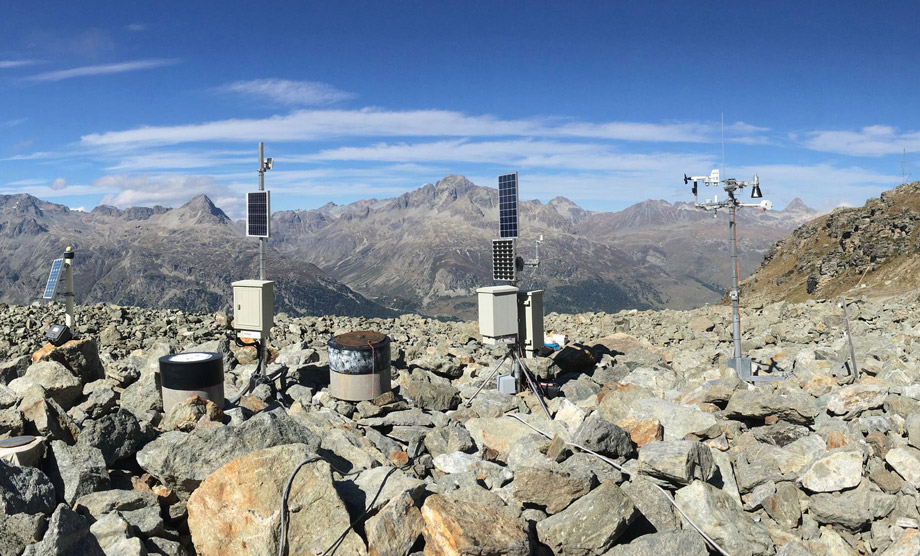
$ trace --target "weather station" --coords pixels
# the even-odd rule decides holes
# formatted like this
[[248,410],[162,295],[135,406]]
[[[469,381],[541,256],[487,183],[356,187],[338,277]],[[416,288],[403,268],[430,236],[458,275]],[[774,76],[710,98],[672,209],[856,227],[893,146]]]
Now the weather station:
[[[74,291],[73,266],[75,254],[72,246],[68,246],[62,257],[53,261],[43,294],[43,299],[53,300],[56,294],[64,297],[65,305],[65,324],[53,323],[46,333],[45,337],[53,346],[60,346],[73,339],[73,332],[75,323],[74,316]],[[56,292],[59,281],[64,281],[64,292]]]
[[[741,379],[748,382],[762,382],[778,380],[784,378],[780,376],[763,376],[753,373],[753,362],[751,358],[742,356],[739,298],[739,269],[737,249],[737,233],[736,218],[738,210],[745,208],[752,208],[765,212],[772,208],[772,202],[763,198],[758,177],[755,173],[751,182],[737,180],[732,178],[720,179],[719,169],[713,169],[709,176],[684,176],[684,185],[692,183],[692,190],[695,208],[713,212],[716,218],[719,210],[729,210],[730,257],[733,274],[732,286],[728,294],[732,304],[732,320],[733,354],[726,361],[726,365],[734,370]],[[720,202],[717,194],[701,203],[698,194],[698,187],[700,182],[709,187],[720,187],[726,192],[726,198]],[[751,186],[751,199],[762,199],[756,203],[742,203],[737,196],[744,188]]]
[[258,147],[259,165],[259,190],[246,195],[246,236],[259,238],[259,279],[238,280],[232,283],[233,293],[233,327],[237,334],[236,341],[238,345],[254,345],[257,352],[257,367],[247,386],[237,399],[250,390],[257,381],[266,381],[265,370],[267,355],[267,347],[274,316],[274,282],[265,279],[265,257],[266,241],[270,234],[271,215],[270,208],[270,192],[264,189],[264,174],[273,168],[273,159],[264,157],[264,143],[260,142]]
[[[479,326],[483,344],[504,346],[507,350],[499,362],[486,377],[475,392],[464,404],[469,408],[478,393],[498,375],[496,386],[500,392],[514,394],[530,389],[534,394],[545,412],[549,416],[542,389],[535,376],[525,363],[523,358],[534,358],[544,345],[543,306],[543,290],[520,290],[518,273],[526,267],[539,267],[539,247],[543,240],[542,235],[535,242],[535,259],[526,260],[516,254],[519,218],[518,207],[518,173],[499,175],[499,223],[500,237],[492,240],[493,280],[502,284],[477,289]],[[511,374],[498,374],[505,361],[511,361]]]

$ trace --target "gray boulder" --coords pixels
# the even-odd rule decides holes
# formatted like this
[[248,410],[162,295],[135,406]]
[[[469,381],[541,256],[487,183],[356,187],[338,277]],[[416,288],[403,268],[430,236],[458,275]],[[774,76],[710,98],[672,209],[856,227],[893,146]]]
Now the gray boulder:
[[29,367],[23,376],[10,382],[9,387],[13,390],[21,393],[25,391],[29,385],[36,384],[44,388],[48,395],[65,409],[70,409],[82,394],[83,385],[80,378],[59,362],[46,360],[34,364]]
[[565,556],[588,556],[602,553],[611,547],[635,519],[637,514],[632,501],[621,489],[611,482],[605,482],[586,495],[575,501],[564,510],[537,523],[536,529],[539,540],[551,548],[554,554]]
[[46,467],[48,474],[58,493],[58,498],[72,505],[78,497],[89,493],[110,488],[110,480],[104,457],[101,451],[95,447],[78,444],[74,446],[69,446],[63,442],[54,440],[50,445],[50,455]]
[[678,484],[685,485],[695,480],[701,480],[705,481],[711,478],[716,467],[709,447],[699,442],[682,440],[683,441],[653,441],[646,444],[639,450],[639,473]]
[[709,552],[703,538],[694,530],[657,533],[641,536],[626,545],[617,545],[603,555],[604,556],[708,556]]
[[208,475],[227,462],[257,450],[285,444],[298,443],[306,444],[315,452],[319,447],[321,439],[304,425],[292,418],[281,409],[261,413],[237,426],[222,426],[212,429],[197,429],[191,433],[167,432],[146,446],[136,454],[138,464],[145,470],[171,488],[192,492]]
[[150,507],[159,507],[156,496],[148,492],[139,492],[131,490],[112,489],[88,494],[78,498],[74,504],[75,511],[84,516],[92,523],[115,511],[122,513],[130,512]]
[[557,464],[551,466],[531,467],[516,469],[512,486],[512,495],[519,501],[526,504],[533,504],[545,508],[547,514],[551,515],[563,510],[572,502],[588,493],[592,486],[592,476],[586,473],[575,473]]
[[10,514],[25,513],[29,514],[42,513],[48,514],[54,510],[56,504],[54,486],[48,477],[38,469],[30,467],[20,467],[11,465],[0,459],[0,506],[1,514]]
[[32,514],[19,513],[8,515],[2,515],[2,527],[0,527],[0,556],[18,556],[22,553],[26,546],[40,540],[45,531],[47,523],[47,517],[42,514]]
[[595,412],[583,422],[574,435],[573,442],[601,454],[614,458],[627,456],[635,452],[635,445],[626,431],[603,418]]
[[727,494],[713,486],[699,480],[675,492],[675,497],[678,504],[692,521],[731,555],[771,556],[774,552],[774,546],[767,527],[762,523],[756,522],[746,514],[738,503]]
[[725,410],[726,415],[731,418],[756,418],[760,419],[773,415],[782,420],[798,424],[807,424],[812,422],[819,411],[812,396],[793,385],[782,390],[774,390],[766,387],[738,390],[733,393]]
[[106,415],[97,420],[85,422],[77,443],[82,446],[89,446],[97,448],[101,451],[107,465],[111,465],[117,461],[133,455],[150,440],[150,436],[141,427],[136,417],[130,412],[120,408],[117,412]]
[[60,504],[54,511],[49,521],[47,529],[41,541],[30,545],[23,551],[23,556],[47,556],[51,555],[62,556],[70,554],[84,556],[107,556],[94,536],[90,533],[89,524],[85,518],[77,514],[65,504]]
[[827,524],[847,529],[851,531],[861,531],[874,521],[888,516],[895,507],[897,497],[878,492],[865,485],[861,485],[849,491],[837,494],[819,493],[810,497],[809,501],[808,514],[816,521],[821,524]]

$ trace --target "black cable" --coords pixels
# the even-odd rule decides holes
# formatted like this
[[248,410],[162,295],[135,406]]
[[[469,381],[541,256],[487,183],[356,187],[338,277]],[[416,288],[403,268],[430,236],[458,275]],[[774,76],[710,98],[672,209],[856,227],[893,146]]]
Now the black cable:
[[[287,502],[292,484],[297,473],[303,466],[322,459],[332,468],[344,476],[348,475],[337,468],[330,462],[321,456],[311,456],[300,463],[292,473],[282,494],[281,509],[281,538],[279,542],[279,556],[284,556],[287,545]],[[334,553],[344,540],[349,532],[357,525],[369,514],[380,495],[389,477],[397,470],[403,470],[411,467],[413,459],[418,453],[421,446],[417,446],[413,458],[401,467],[391,467],[381,482],[377,492],[362,514],[350,524],[336,540],[321,555],[326,556]]]

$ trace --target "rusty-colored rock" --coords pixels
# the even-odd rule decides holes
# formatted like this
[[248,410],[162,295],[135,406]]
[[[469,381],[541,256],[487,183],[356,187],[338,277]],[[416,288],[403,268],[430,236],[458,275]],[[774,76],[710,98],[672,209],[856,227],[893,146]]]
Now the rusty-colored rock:
[[[312,455],[305,444],[289,444],[260,450],[229,462],[212,473],[192,494],[187,503],[189,528],[196,551],[200,556],[275,554],[278,550],[281,495],[290,475],[304,459]],[[303,465],[294,479],[288,500],[289,518],[287,537],[290,554],[323,554],[350,525],[350,517],[332,482],[331,469],[327,462],[320,460]],[[341,542],[336,553],[360,556],[367,555],[365,544],[354,531],[350,531]]]
[[530,552],[530,543],[527,535],[517,521],[494,507],[488,507],[465,501],[458,500],[442,495],[432,495],[426,501],[421,511],[425,522],[424,534],[426,542],[424,554],[428,556],[456,556],[476,554],[478,556],[528,556]]
[[650,442],[658,440],[663,440],[663,429],[658,419],[652,418],[628,418],[618,421],[616,424],[628,432],[631,439],[639,448]]

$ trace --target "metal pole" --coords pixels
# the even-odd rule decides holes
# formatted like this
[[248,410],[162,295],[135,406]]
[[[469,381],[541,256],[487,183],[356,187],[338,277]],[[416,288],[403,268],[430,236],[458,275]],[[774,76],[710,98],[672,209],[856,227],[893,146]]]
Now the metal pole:
[[736,207],[733,201],[731,207],[730,221],[731,259],[733,274],[733,279],[732,288],[730,292],[733,313],[732,317],[733,323],[734,359],[739,359],[742,357],[739,302],[738,282],[739,282],[736,245],[735,239],[736,237]]
[[845,328],[849,345],[850,356],[850,360],[852,364],[852,372],[855,379],[859,380],[860,377],[855,355],[855,350],[850,328],[847,306],[847,302],[845,297],[841,297],[841,303],[843,308]]
[[72,246],[68,246],[65,250],[64,256],[65,274],[65,290],[64,294],[65,300],[65,325],[73,331],[74,327],[74,295],[73,272],[73,263],[74,255]]
[[[264,174],[265,170],[264,153],[264,143],[259,141],[259,191],[264,191]],[[265,280],[265,238],[259,238],[259,272],[260,280]]]

